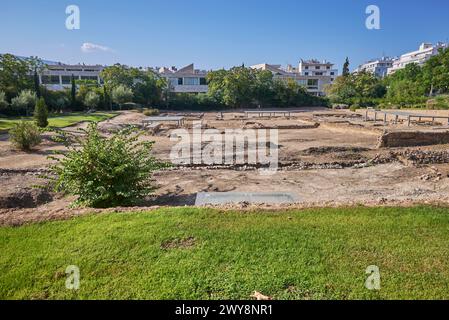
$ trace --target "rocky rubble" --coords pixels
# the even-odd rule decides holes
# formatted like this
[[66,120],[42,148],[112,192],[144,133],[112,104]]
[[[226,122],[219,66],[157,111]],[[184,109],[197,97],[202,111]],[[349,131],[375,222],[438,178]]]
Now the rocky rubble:
[[13,192],[6,195],[0,196],[0,208],[34,208],[42,204],[47,203],[53,200],[53,196],[47,189],[39,188],[33,188],[28,187],[24,188],[19,188]]
[[0,176],[17,175],[28,175],[39,176],[41,175],[50,173],[49,169],[44,168],[32,169],[31,168],[25,169],[27,168],[21,169],[14,169],[0,168]]
[[400,153],[399,156],[410,162],[415,165],[428,164],[434,164],[449,163],[449,151],[439,151],[417,150],[407,150]]
[[[379,153],[369,159],[363,157],[350,159],[350,157],[345,159],[336,161],[319,163],[305,162],[301,161],[289,162],[285,161],[278,164],[278,170],[298,170],[321,169],[333,169],[356,168],[361,168],[370,166],[395,162],[400,162],[406,165],[423,165],[449,163],[449,151],[427,151],[419,150],[390,151],[387,153]],[[166,170],[200,170],[206,168],[210,170],[225,170],[248,171],[268,168],[268,165],[259,164],[218,164],[214,165],[196,164],[191,164],[175,166]],[[323,150],[310,150],[306,152],[330,152],[330,150]],[[337,152],[335,159],[341,158]],[[342,151],[338,148],[332,151]]]

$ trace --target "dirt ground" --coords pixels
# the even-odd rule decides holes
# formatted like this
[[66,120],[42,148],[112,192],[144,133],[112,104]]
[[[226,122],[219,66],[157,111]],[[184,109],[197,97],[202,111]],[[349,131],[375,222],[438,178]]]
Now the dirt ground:
[[[54,150],[64,150],[63,146],[50,140],[50,136],[44,136],[44,142],[31,152],[27,153],[15,150],[11,145],[6,134],[0,135],[0,225],[19,225],[27,222],[60,219],[91,212],[145,210],[160,206],[177,206],[194,205],[196,193],[201,191],[218,192],[236,191],[247,192],[288,192],[296,194],[300,202],[293,207],[316,206],[340,206],[357,204],[376,205],[423,203],[449,203],[449,153],[447,144],[401,148],[378,148],[379,136],[386,130],[406,130],[422,131],[435,129],[444,130],[447,123],[414,123],[409,128],[405,122],[394,124],[390,118],[385,126],[382,122],[364,121],[364,113],[345,110],[332,110],[320,108],[306,108],[294,111],[290,118],[245,118],[242,112],[237,111],[223,113],[223,120],[217,112],[202,113],[188,112],[181,113],[187,118],[185,129],[194,133],[193,125],[201,125],[203,129],[214,129],[221,134],[227,129],[278,129],[279,169],[271,175],[263,174],[258,165],[191,165],[177,166],[155,173],[154,178],[159,188],[154,196],[144,200],[139,208],[116,208],[104,210],[69,207],[73,199],[33,187],[42,183],[39,175],[46,172],[46,168],[50,161],[47,157]],[[145,139],[156,141],[153,152],[156,157],[165,160],[170,160],[170,151],[177,142],[169,138],[174,128],[167,125],[154,134],[149,134]],[[144,114],[126,111],[116,117],[100,123],[99,127],[105,134],[130,124],[141,126]],[[88,124],[83,123],[64,129],[72,132]],[[418,111],[442,115],[448,112]]]

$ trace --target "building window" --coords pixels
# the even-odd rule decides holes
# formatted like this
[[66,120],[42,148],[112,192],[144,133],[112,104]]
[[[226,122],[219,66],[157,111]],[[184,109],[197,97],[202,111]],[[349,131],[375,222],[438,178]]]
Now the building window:
[[329,73],[333,76],[335,73],[333,72]]
[[310,68],[307,66],[305,66],[305,69],[308,70]]
[[201,79],[200,77],[200,85],[207,85],[207,83],[206,78],[202,77]]
[[323,72],[316,72],[315,75],[318,76],[322,76],[323,74]]
[[71,76],[63,76],[61,77],[62,79],[62,84],[71,84]]
[[178,85],[183,85],[183,78],[178,78]]
[[320,66],[315,66],[316,71],[317,70],[320,70]]
[[81,80],[89,80],[98,82],[98,77],[96,76],[81,76]]
[[330,70],[330,66],[327,66],[327,69]]
[[60,76],[53,76],[43,75],[41,78],[42,84],[60,84],[59,77]]
[[188,77],[184,78],[184,85],[199,85],[200,81],[199,82],[199,78],[195,77]]
[[42,75],[41,78],[42,85],[43,84],[50,84],[50,77],[46,75]]
[[318,89],[318,79],[308,79],[307,82],[307,87],[310,89]]
[[170,86],[173,87],[177,86],[178,84],[178,78],[169,78]]
[[309,74],[309,72],[305,72],[305,75],[308,76]]

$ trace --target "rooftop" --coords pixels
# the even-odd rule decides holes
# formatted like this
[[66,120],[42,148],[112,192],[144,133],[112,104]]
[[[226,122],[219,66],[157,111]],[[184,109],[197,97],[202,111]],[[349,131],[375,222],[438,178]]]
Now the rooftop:
[[320,61],[317,59],[313,59],[305,60],[301,59],[300,62],[300,63],[307,64],[315,64],[328,65],[332,65],[334,64],[325,60],[321,61]]

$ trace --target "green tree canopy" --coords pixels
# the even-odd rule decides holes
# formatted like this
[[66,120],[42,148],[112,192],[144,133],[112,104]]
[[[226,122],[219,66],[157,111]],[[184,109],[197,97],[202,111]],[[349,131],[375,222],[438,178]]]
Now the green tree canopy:
[[330,99],[334,102],[351,104],[354,100],[365,100],[381,98],[385,96],[387,89],[381,80],[372,74],[365,71],[363,71],[356,74],[349,74],[345,76],[341,76],[336,78],[333,84],[327,87],[326,91]]
[[167,85],[166,81],[150,70],[144,70],[137,68],[130,67],[123,65],[118,64],[105,68],[101,73],[101,77],[110,88],[115,88],[119,86],[123,86],[131,89],[133,93],[133,98],[134,102],[146,105],[154,104],[160,102],[162,98],[162,94],[164,89]]
[[118,104],[121,105],[128,102],[132,102],[133,94],[132,90],[129,88],[123,85],[119,85],[112,90],[112,98],[113,102]]
[[29,112],[29,109],[33,107],[36,103],[37,98],[36,93],[28,89],[26,90],[21,91],[19,95],[11,100],[11,104],[12,108],[17,109],[24,109],[27,116]]
[[84,98],[84,104],[88,107],[94,109],[98,107],[100,102],[100,95],[93,91],[89,91]]
[[9,54],[0,55],[0,90],[6,93],[7,99],[11,99],[23,90],[33,88],[33,84],[32,79],[30,72],[30,64],[27,60],[18,58],[13,55]]

